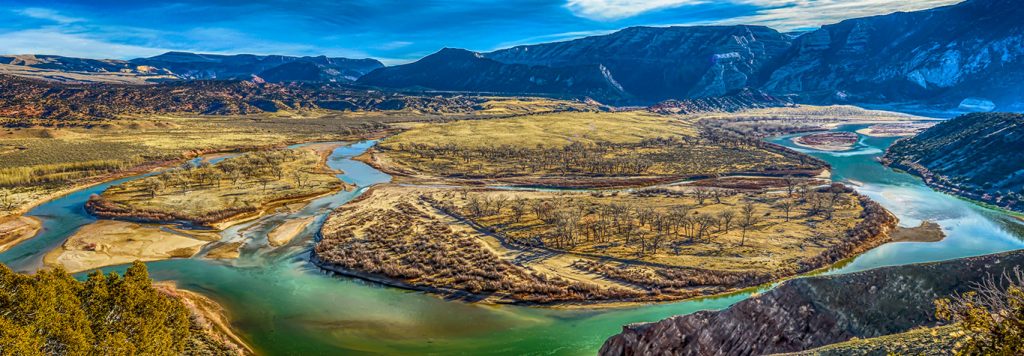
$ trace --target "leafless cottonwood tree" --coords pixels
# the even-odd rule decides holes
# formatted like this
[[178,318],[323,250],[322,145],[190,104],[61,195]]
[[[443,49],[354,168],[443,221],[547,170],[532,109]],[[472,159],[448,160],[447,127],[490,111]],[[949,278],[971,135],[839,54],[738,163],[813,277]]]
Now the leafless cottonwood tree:
[[741,207],[739,225],[742,230],[741,235],[741,241],[740,246],[744,246],[747,232],[753,229],[759,221],[760,217],[757,216],[757,212],[752,202],[747,202]]

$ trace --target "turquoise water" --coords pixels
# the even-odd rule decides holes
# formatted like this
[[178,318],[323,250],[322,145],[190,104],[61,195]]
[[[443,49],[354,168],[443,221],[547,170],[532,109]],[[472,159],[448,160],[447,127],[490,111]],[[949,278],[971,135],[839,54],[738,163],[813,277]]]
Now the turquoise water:
[[[374,142],[363,142],[337,149],[330,158],[329,165],[346,173],[341,178],[361,188],[316,200],[298,212],[274,215],[224,231],[224,238],[251,241],[238,261],[224,262],[201,259],[181,259],[148,263],[154,279],[178,282],[180,286],[210,296],[226,306],[233,323],[247,341],[264,354],[286,354],[385,353],[394,354],[524,354],[567,355],[594,354],[607,337],[620,331],[623,324],[656,320],[700,310],[724,308],[749,296],[749,292],[702,300],[609,309],[553,309],[469,304],[323,273],[307,262],[315,233],[327,211],[350,200],[371,185],[389,181],[390,177],[350,158],[365,151]],[[922,220],[938,221],[949,237],[938,243],[892,243],[875,249],[828,273],[842,273],[882,266],[953,258],[1023,248],[1024,225],[1006,215],[930,190],[916,178],[887,169],[874,160],[894,139],[863,138],[856,150],[836,153],[808,152],[833,164],[835,178],[858,184],[858,190],[876,199],[901,218],[905,226],[915,226]],[[44,221],[44,230],[36,237],[0,255],[0,260],[24,271],[37,268],[40,254],[59,243],[77,228],[94,220],[81,209],[89,194],[100,192],[111,184],[104,184],[43,204],[28,214]],[[262,247],[266,232],[287,219],[315,215],[319,219],[303,235],[284,247],[273,249]],[[792,147],[786,136],[772,141]],[[857,126],[840,128],[853,132]]]

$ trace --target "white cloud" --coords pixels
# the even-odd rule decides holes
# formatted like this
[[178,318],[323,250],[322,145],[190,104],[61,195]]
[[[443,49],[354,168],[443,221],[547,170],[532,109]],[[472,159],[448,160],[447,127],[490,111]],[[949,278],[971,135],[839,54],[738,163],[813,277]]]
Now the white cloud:
[[43,8],[25,8],[23,9],[15,10],[15,12],[21,15],[32,18],[52,21],[61,24],[67,24],[84,21],[82,19],[63,15],[60,13],[51,9]]
[[565,6],[577,16],[600,21],[611,20],[615,20],[632,17],[646,12],[682,6],[699,4],[709,2],[706,0],[569,0]]
[[[751,5],[763,8],[754,15],[711,21],[711,23],[736,24],[760,24],[775,27],[780,30],[813,27],[840,21],[845,19],[884,14],[900,11],[914,11],[958,3],[964,0],[780,0],[727,0],[727,2],[739,5]],[[683,6],[705,4],[712,0],[568,0],[565,6],[577,16],[600,21],[611,21],[632,17],[649,12]]]
[[376,45],[372,48],[379,50],[393,50],[403,48],[409,46],[413,44],[413,42],[407,41],[391,41]]
[[156,55],[168,51],[164,49],[113,43],[87,37],[77,34],[61,32],[53,29],[31,29],[0,34],[0,46],[6,54],[54,54],[74,57],[97,58],[127,58]]
[[754,24],[768,26],[781,31],[787,31],[798,29],[814,28],[823,25],[836,23],[846,19],[880,15],[903,11],[918,11],[962,2],[964,0],[916,0],[912,1],[902,0],[737,0],[743,3],[766,7],[753,15],[713,21],[717,24]]

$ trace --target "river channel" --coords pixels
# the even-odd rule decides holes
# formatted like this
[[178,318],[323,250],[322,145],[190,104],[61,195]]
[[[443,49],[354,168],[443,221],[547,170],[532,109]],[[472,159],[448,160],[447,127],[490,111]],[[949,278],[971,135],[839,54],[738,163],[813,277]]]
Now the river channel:
[[[178,259],[148,263],[152,277],[214,298],[226,308],[234,326],[245,340],[263,354],[338,354],[385,353],[593,355],[606,338],[620,331],[623,324],[660,320],[667,317],[702,310],[724,308],[751,295],[752,291],[699,300],[618,308],[556,309],[471,304],[327,274],[307,262],[316,231],[329,211],[358,196],[370,186],[391,181],[389,176],[353,159],[375,143],[370,140],[340,147],[328,158],[328,165],[345,173],[338,176],[359,189],[317,199],[299,211],[272,215],[224,230],[223,238],[249,242],[238,260],[224,262],[202,258]],[[938,222],[948,237],[933,243],[903,242],[883,245],[827,271],[831,274],[846,273],[884,266],[950,259],[1024,248],[1024,225],[1013,217],[930,189],[915,177],[883,167],[875,160],[896,138],[862,137],[854,149],[843,152],[827,152],[804,149],[791,143],[792,134],[770,140],[826,160],[833,166],[833,179],[852,185],[896,214],[907,227],[917,226],[923,220]],[[39,235],[0,254],[0,261],[19,271],[32,271],[39,268],[42,255],[61,243],[77,229],[97,220],[84,211],[85,200],[110,186],[139,176],[87,188],[38,206],[27,214],[44,222]],[[317,218],[304,233],[285,246],[274,249],[263,247],[267,232],[286,220],[312,216]],[[852,132],[864,126],[852,125],[837,129]],[[123,272],[123,266],[104,269]]]

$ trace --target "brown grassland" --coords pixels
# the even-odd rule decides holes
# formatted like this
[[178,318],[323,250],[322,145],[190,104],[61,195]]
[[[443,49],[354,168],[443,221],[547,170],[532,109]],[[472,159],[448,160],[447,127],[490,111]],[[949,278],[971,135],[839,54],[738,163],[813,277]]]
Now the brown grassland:
[[[646,301],[678,299],[723,292],[776,280],[821,267],[886,242],[888,232],[895,224],[895,218],[876,204],[839,185],[816,188],[808,186],[779,189],[775,191],[742,191],[679,186],[627,192],[557,192],[392,186],[376,187],[370,194],[331,215],[315,250],[317,262],[326,268],[370,278],[397,281],[402,286],[448,294],[468,293],[490,301],[543,303],[601,301]],[[546,290],[522,275],[545,276],[540,280],[578,283],[576,287]]]
[[157,167],[172,165],[200,154],[215,152],[244,151],[281,147],[289,143],[350,140],[382,136],[392,132],[395,124],[418,122],[436,122],[527,114],[541,112],[595,110],[586,103],[530,98],[484,98],[476,113],[440,113],[411,110],[342,112],[325,110],[285,111],[241,116],[217,116],[188,114],[124,116],[116,119],[72,120],[0,118],[0,216],[24,213],[35,204],[84,186],[126,175],[141,173]]
[[408,181],[428,181],[439,178],[451,182],[486,182],[508,184],[587,187],[608,186],[635,186],[690,178],[745,173],[785,175],[790,174],[814,175],[825,167],[824,163],[781,147],[739,137],[715,135],[696,126],[696,120],[674,118],[640,111],[610,113],[584,112],[533,115],[482,121],[466,121],[419,126],[385,139],[378,146],[378,150],[365,159],[379,168],[404,177]]
[[128,182],[111,187],[101,195],[92,197],[87,204],[87,210],[100,217],[125,219],[150,222],[186,222],[191,224],[221,228],[241,218],[250,218],[261,213],[273,205],[324,195],[344,188],[344,183],[335,177],[336,172],[324,168],[322,156],[310,149],[298,148],[252,152],[226,159],[215,164],[187,165],[149,177]]

